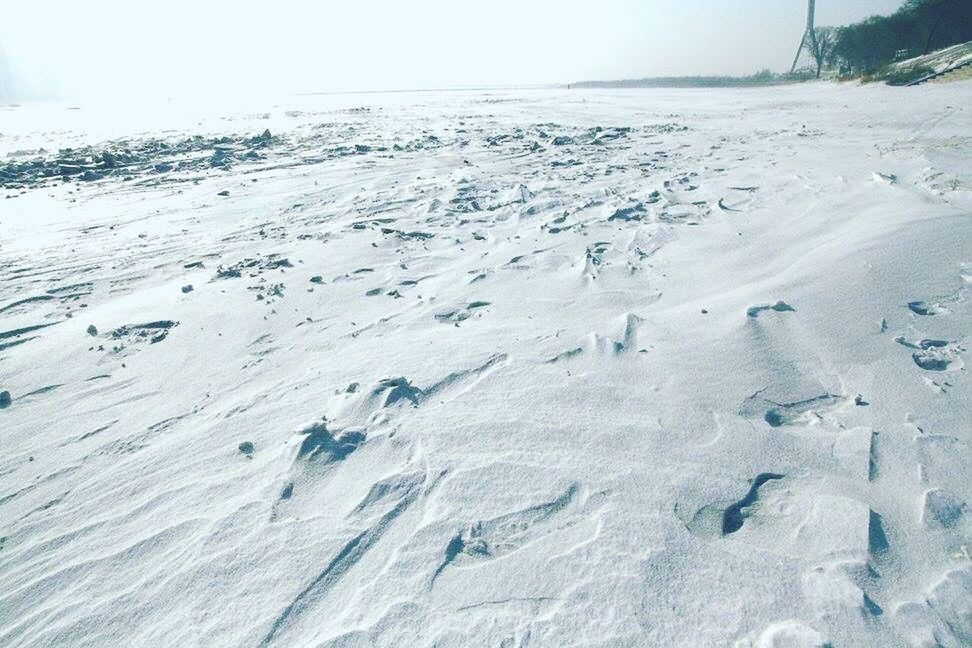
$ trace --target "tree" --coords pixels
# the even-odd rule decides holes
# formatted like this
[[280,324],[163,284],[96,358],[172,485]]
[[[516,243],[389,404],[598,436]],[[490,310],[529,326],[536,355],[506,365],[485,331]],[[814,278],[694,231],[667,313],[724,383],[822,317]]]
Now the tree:
[[813,54],[816,64],[816,78],[819,78],[824,67],[832,67],[835,61],[835,56],[838,34],[837,30],[831,27],[820,27],[815,29],[815,42]]
[[919,18],[924,36],[920,53],[925,54],[937,48],[972,39],[972,4],[965,0],[907,0],[902,10],[909,12]]
[[844,72],[861,72],[878,68],[896,59],[900,53],[915,56],[955,44],[972,40],[972,2],[968,0],[906,0],[899,10],[889,16],[873,16],[858,23],[839,28],[836,33],[832,60],[838,63]]

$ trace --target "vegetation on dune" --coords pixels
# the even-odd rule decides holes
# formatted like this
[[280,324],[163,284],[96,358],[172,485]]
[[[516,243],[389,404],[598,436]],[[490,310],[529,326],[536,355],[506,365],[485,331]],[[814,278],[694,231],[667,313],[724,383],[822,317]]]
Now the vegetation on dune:
[[952,45],[972,40],[972,3],[968,0],[907,0],[900,9],[890,16],[874,16],[854,24],[836,28],[821,28],[817,30],[818,40],[826,44],[816,54],[819,66],[836,69],[843,76],[874,76],[877,71],[892,62],[922,55]]
[[861,79],[866,82],[881,80],[886,81],[888,85],[899,86],[903,86],[908,85],[917,80],[922,79],[935,72],[932,68],[925,66],[910,67],[910,68],[891,70],[883,68],[874,74],[865,74]]

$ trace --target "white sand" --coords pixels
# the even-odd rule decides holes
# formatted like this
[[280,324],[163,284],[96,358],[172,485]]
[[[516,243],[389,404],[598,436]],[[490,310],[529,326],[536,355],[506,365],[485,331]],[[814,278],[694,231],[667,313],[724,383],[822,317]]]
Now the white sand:
[[[171,142],[191,135],[258,134],[268,126],[278,139],[262,161],[0,192],[0,388],[12,397],[0,418],[0,646],[962,646],[972,641],[969,498],[972,402],[966,368],[972,270],[972,82],[917,89],[816,85],[746,90],[466,93],[351,97],[343,109],[327,98],[300,98],[301,115],[283,101],[268,113],[150,133]],[[0,113],[3,150],[95,143],[119,124],[30,124],[22,109]]]

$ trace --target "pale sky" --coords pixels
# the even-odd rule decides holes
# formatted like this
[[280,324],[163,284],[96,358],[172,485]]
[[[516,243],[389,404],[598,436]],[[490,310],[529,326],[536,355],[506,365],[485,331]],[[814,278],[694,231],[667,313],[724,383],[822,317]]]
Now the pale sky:
[[[292,0],[52,0],[33,2],[0,0],[0,56],[5,49],[10,67],[19,72],[19,88],[68,98],[133,94],[160,96],[215,95],[250,95],[262,93],[430,88],[463,85],[518,85],[670,75],[743,74],[767,68],[782,72],[789,66],[805,24],[806,0],[320,0],[316,2]],[[817,25],[844,24],[870,15],[892,13],[902,0],[817,0]]]

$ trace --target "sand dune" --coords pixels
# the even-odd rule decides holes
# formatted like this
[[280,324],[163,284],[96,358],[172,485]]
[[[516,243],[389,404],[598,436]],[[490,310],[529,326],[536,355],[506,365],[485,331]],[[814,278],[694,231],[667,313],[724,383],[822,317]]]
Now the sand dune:
[[969,498],[972,395],[966,371],[972,274],[972,85],[962,83],[918,90],[823,85],[723,91],[538,91],[370,96],[235,115],[193,126],[97,139],[83,127],[26,129],[0,138],[0,338],[0,642],[4,646],[432,646],[963,646],[972,641]]

